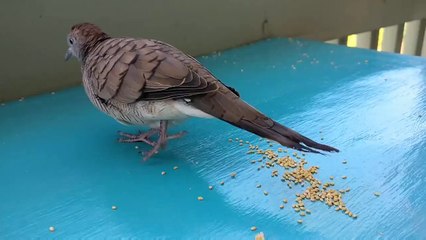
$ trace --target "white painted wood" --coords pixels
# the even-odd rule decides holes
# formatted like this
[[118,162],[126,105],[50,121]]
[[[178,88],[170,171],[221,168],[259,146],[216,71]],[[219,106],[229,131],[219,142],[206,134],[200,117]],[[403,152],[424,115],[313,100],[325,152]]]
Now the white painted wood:
[[365,33],[361,33],[357,34],[356,45],[356,47],[361,48],[365,48],[369,49],[371,45],[371,36],[372,36],[371,32],[363,32]]
[[338,44],[338,39],[334,39],[326,41],[326,43],[333,44]]
[[424,57],[426,57],[426,33],[425,31],[424,36],[422,46],[421,56]]
[[395,52],[397,40],[398,25],[394,25],[392,26],[391,26],[383,28],[383,37],[382,41],[381,48],[380,50],[386,52]]
[[418,36],[420,24],[420,20],[416,20],[414,21],[406,22],[405,25],[404,29],[404,33],[402,43],[401,53],[403,54],[410,55],[415,55],[417,46]]

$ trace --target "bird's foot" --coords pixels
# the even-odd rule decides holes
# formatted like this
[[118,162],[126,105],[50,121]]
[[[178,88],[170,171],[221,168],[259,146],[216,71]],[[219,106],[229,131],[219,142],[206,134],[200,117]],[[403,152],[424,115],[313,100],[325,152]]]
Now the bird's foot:
[[176,134],[170,135],[167,136],[167,140],[174,139],[176,139],[182,137],[187,134],[187,131],[182,131]]
[[[176,139],[181,137],[187,134],[187,131],[182,131],[176,134],[171,135],[167,135],[167,120],[161,120],[159,128],[152,128],[146,132],[139,132],[139,134],[132,134],[121,132],[118,133],[122,137],[117,140],[120,142],[130,143],[137,142],[144,142],[153,147],[150,151],[144,154],[144,159],[145,161],[154,155],[158,153],[161,148],[165,148],[169,139]],[[157,134],[159,135],[158,141],[151,141],[150,137]]]
[[131,134],[122,132],[118,132],[120,136],[123,136],[117,140],[120,142],[130,143],[137,142],[143,142],[149,144],[147,145],[155,146],[156,144],[156,142],[149,139],[151,136],[159,132],[161,130],[154,128],[153,128],[145,132],[141,132],[140,130],[139,134]]
[[172,139],[176,139],[181,137],[187,134],[187,132],[186,131],[182,131],[176,134],[170,135],[168,135],[162,134],[161,129],[159,134],[160,136],[158,140],[153,147],[149,152],[145,153],[144,159],[145,161],[149,159],[151,157],[159,152],[159,150],[165,148],[167,144],[168,140]]

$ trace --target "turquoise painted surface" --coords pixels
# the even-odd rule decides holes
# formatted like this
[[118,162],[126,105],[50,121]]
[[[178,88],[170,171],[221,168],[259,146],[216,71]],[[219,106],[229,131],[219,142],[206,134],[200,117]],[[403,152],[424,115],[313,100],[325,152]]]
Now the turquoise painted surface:
[[[85,238],[196,239],[253,239],[255,234],[249,228],[254,225],[270,239],[426,239],[426,233],[426,94],[426,59],[379,53],[313,42],[287,39],[273,39],[200,58],[222,81],[238,89],[245,100],[280,122],[315,139],[339,148],[342,153],[325,155],[307,155],[308,164],[321,166],[317,178],[325,180],[331,175],[336,176],[336,188],[352,188],[344,197],[347,204],[359,217],[354,220],[319,203],[306,203],[313,213],[300,224],[295,221],[300,218],[290,207],[301,188],[288,189],[279,179],[270,177],[271,169],[257,171],[258,164],[249,164],[254,157],[246,154],[247,148],[228,142],[228,138],[240,138],[265,147],[256,136],[215,120],[190,120],[172,131],[189,130],[189,135],[180,140],[170,142],[168,149],[149,161],[143,163],[137,151],[147,149],[142,145],[116,143],[117,130],[137,131],[118,124],[92,107],[81,87],[9,103],[0,107],[0,239],[50,238],[67,239]],[[282,198],[289,198],[289,203],[285,209],[279,210]],[[230,179],[230,172],[238,172],[237,179]],[[50,233],[48,229],[54,225],[57,231]],[[209,185],[215,185],[214,191],[207,190]],[[116,205],[119,209],[112,212],[111,205]],[[375,197],[373,192],[381,192],[381,197]],[[197,201],[197,196],[203,196],[205,201]],[[259,183],[263,184],[262,190],[255,187]],[[264,197],[263,190],[267,190],[270,194]],[[342,159],[349,161],[346,165],[341,164]],[[348,176],[347,180],[339,179],[344,175]],[[218,185],[224,179],[225,186]]]

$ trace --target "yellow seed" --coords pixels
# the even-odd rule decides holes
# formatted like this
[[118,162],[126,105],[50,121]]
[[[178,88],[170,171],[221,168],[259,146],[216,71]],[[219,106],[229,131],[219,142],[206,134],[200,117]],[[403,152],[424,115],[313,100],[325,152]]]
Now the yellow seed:
[[261,188],[262,185],[261,184],[257,184],[256,186],[257,188]]
[[113,210],[117,210],[117,206],[112,206],[111,209]]
[[212,186],[207,187],[210,189],[208,190],[213,190],[214,187]]
[[344,164],[347,164],[347,161],[345,160],[341,162]]
[[226,182],[222,181],[221,180],[220,185],[224,185],[224,183]]
[[305,212],[301,212],[300,215],[301,216],[306,216],[306,213]]
[[243,143],[240,143],[239,146],[243,146]]
[[229,175],[233,178],[235,178],[237,174],[236,172],[233,172]]
[[239,140],[240,144],[241,143],[245,142],[243,140]]
[[163,171],[162,170],[161,175],[166,175],[166,173],[167,172]]
[[297,222],[300,224],[304,223],[303,222],[303,220],[299,219]]
[[203,201],[205,199],[201,196],[198,196],[197,200],[198,198],[198,201]]
[[287,199],[283,199],[283,202],[286,203],[289,201]]
[[56,231],[55,230],[55,227],[51,226],[50,228],[49,226],[49,231],[52,232]]
[[283,209],[284,207],[284,205],[280,205],[280,209]]
[[173,169],[173,170],[177,170],[178,168],[178,166],[174,166]]
[[252,230],[250,231],[256,231],[257,229],[257,227],[256,226],[252,226],[250,229]]
[[306,212],[307,214],[311,214],[311,211],[307,209]]
[[264,195],[267,196],[269,193],[266,191],[264,191]]
[[342,176],[342,179],[347,179],[347,176]]
[[356,214],[352,214],[354,215],[352,216],[354,219],[358,217],[357,216]]
[[334,179],[334,176],[331,176],[329,177],[331,181],[332,180]]
[[378,197],[382,194],[380,192],[376,192],[373,194],[377,197]]
[[265,240],[265,238],[263,232],[258,233],[255,237],[255,240]]

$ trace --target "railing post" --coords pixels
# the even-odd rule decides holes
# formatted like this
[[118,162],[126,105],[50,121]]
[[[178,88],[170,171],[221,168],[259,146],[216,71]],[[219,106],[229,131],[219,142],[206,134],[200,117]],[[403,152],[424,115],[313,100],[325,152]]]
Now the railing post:
[[422,50],[424,49],[422,48],[426,48],[424,40],[425,40],[425,33],[426,23],[426,19],[422,19],[420,22],[418,37],[417,42],[416,50],[415,54],[418,56],[422,56],[422,52],[426,52]]

